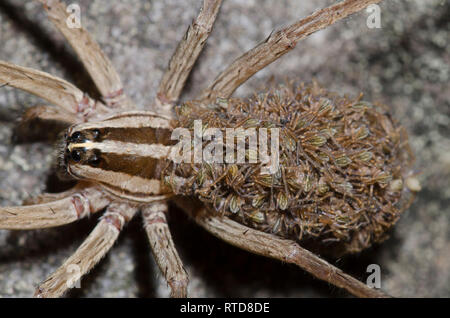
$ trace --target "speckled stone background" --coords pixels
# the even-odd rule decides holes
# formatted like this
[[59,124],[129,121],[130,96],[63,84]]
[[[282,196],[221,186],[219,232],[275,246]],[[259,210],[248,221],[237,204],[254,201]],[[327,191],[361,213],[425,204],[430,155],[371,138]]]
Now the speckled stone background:
[[[366,26],[367,12],[362,12],[300,42],[296,49],[259,73],[235,93],[239,96],[246,96],[262,88],[273,77],[277,82],[289,78],[307,81],[315,79],[332,90],[354,95],[363,90],[368,100],[380,101],[390,106],[393,113],[409,131],[411,144],[417,158],[415,167],[423,186],[412,206],[402,217],[388,241],[361,254],[336,260],[336,265],[365,281],[367,277],[366,268],[371,263],[380,264],[382,289],[395,296],[428,297],[450,297],[450,180],[449,29],[450,6],[447,0],[391,0],[381,4],[381,29],[371,29]],[[201,5],[201,0],[178,1],[174,0],[74,0],[82,9],[82,23],[94,36],[112,60],[121,75],[128,93],[142,109],[153,99],[158,82],[174,48]],[[176,243],[190,277],[189,295],[195,297],[234,296],[239,297],[326,297],[347,296],[344,292],[315,279],[298,268],[241,251],[216,239],[191,222],[182,212],[172,209],[170,223]],[[315,1],[225,0],[212,35],[190,79],[183,99],[192,98],[203,88],[232,60],[265,38],[274,29],[292,22],[334,1]],[[39,4],[33,1],[1,0],[0,5],[0,59],[42,70],[69,80],[95,97],[93,85],[70,49],[49,22]],[[81,243],[96,223],[96,215],[87,220],[55,229],[13,232],[0,230],[0,297],[28,297],[33,295],[35,286],[60,265]],[[17,90],[2,86],[0,90],[0,205],[19,205],[23,199],[47,190],[56,191],[49,172],[52,160],[52,146],[46,143],[10,143],[15,121],[27,107],[43,101]],[[81,289],[73,290],[68,297],[167,297],[169,292],[153,260],[140,219],[131,222],[106,258],[81,281]]]

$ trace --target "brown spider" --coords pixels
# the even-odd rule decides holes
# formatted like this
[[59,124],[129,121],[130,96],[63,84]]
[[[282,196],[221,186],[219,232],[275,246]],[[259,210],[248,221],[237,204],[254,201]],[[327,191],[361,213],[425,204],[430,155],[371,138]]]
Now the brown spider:
[[[371,289],[298,245],[294,241],[268,233],[261,228],[255,230],[221,215],[209,212],[194,204],[186,206],[187,200],[172,196],[174,193],[191,194],[184,187],[193,182],[183,180],[176,184],[169,174],[159,176],[170,185],[168,191],[165,184],[156,178],[149,182],[118,175],[111,176],[104,172],[99,173],[105,164],[101,155],[95,153],[94,143],[106,143],[101,139],[104,134],[113,134],[112,129],[123,130],[117,140],[134,139],[137,135],[126,135],[132,129],[146,129],[150,134],[154,134],[153,144],[163,143],[159,137],[163,130],[173,129],[174,119],[193,116],[183,108],[175,115],[173,108],[180,95],[189,74],[206,41],[218,12],[221,1],[204,1],[203,9],[189,28],[170,61],[169,66],[160,84],[156,99],[151,107],[153,112],[129,112],[134,109],[133,103],[124,93],[119,77],[110,62],[84,28],[72,29],[65,24],[68,16],[63,3],[48,0],[43,2],[51,20],[64,35],[77,53],[94,81],[102,96],[100,101],[95,101],[68,82],[45,73],[3,62],[0,65],[0,78],[3,84],[21,89],[41,97],[60,108],[46,106],[33,108],[27,112],[23,119],[25,123],[31,118],[61,121],[71,125],[63,139],[61,161],[71,175],[82,179],[75,188],[63,193],[42,195],[34,200],[35,205],[19,207],[8,207],[0,209],[0,229],[27,229],[51,227],[69,223],[106,208],[106,212],[93,232],[74,254],[54,273],[40,285],[36,292],[36,296],[61,296],[70,286],[66,283],[73,280],[73,273],[66,268],[74,264],[78,266],[81,274],[87,273],[105,254],[114,243],[124,225],[137,211],[141,211],[155,257],[172,291],[172,296],[186,296],[188,278],[173,244],[166,220],[167,200],[174,199],[200,225],[218,237],[232,244],[252,252],[296,264],[320,278],[359,296],[385,296],[381,292]],[[378,1],[352,1],[348,0],[316,12],[310,16],[273,34],[264,42],[238,59],[220,74],[212,84],[199,97],[198,105],[191,105],[195,116],[204,115],[203,106],[217,105],[228,99],[237,88],[255,73],[294,47],[296,42],[312,33],[333,23]],[[277,195],[277,205],[284,211],[287,207],[286,198]],[[337,155],[332,159],[344,168],[347,156]],[[308,140],[312,147],[320,146],[324,143],[316,138]],[[109,167],[126,159],[107,159]],[[385,176],[378,170],[370,173],[378,177],[375,183]],[[415,190],[414,179],[406,179],[410,189]],[[153,156],[164,149],[155,147],[149,150]],[[320,100],[320,112],[327,107],[326,101]],[[239,172],[232,172],[231,183],[244,178],[233,178]],[[165,171],[166,167],[157,163],[157,171]],[[370,245],[369,241],[354,249],[359,250]],[[232,206],[235,201],[231,196],[227,204]],[[91,167],[89,171],[84,168],[76,169],[82,165]]]

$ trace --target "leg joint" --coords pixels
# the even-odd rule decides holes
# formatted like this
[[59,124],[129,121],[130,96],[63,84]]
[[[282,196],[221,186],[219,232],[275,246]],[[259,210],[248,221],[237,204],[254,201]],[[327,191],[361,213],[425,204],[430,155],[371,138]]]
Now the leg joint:
[[[134,213],[134,208],[129,207],[121,204],[111,204],[107,209],[101,219],[108,223],[112,225],[119,231],[121,231],[123,227],[132,217]],[[128,213],[128,211],[133,211],[132,213]]]
[[109,107],[113,107],[113,108],[120,104],[122,97],[123,99],[124,92],[123,88],[121,88],[117,90],[112,92],[105,96],[103,96],[103,99],[107,106],[108,105]]
[[77,219],[83,218],[87,216],[88,217],[93,211],[92,212],[92,207],[89,199],[84,191],[82,191],[82,192],[74,194],[72,197],[71,201],[74,207],[77,214]]
[[171,291],[171,297],[176,298],[182,298],[187,297],[187,288],[189,281],[187,274],[185,272],[181,273],[183,274],[168,280],[168,283],[170,287]]
[[163,202],[156,202],[149,205],[142,210],[142,213],[144,221],[144,226],[148,226],[154,224],[167,224],[166,216],[167,210],[167,204]]

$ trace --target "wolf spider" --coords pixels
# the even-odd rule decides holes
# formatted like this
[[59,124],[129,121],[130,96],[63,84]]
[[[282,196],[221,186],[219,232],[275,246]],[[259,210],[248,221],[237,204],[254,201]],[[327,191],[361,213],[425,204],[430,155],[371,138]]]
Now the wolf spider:
[[[74,280],[74,274],[67,268],[75,263],[80,269],[80,274],[84,275],[92,269],[114,244],[125,224],[140,211],[155,259],[171,290],[171,297],[187,297],[188,276],[173,243],[167,223],[168,201],[173,200],[199,225],[219,238],[235,246],[254,253],[297,265],[318,278],[360,297],[387,297],[383,292],[369,287],[302,247],[294,241],[248,227],[229,218],[207,212],[198,202],[189,203],[188,199],[170,195],[158,195],[149,200],[141,202],[107,191],[100,182],[89,180],[78,182],[74,188],[58,194],[44,194],[33,199],[28,206],[0,208],[0,228],[12,230],[41,229],[71,223],[97,212],[105,210],[96,227],[82,244],[64,264],[39,285],[35,293],[36,297],[57,297],[62,295],[71,287],[66,283]],[[136,109],[131,99],[125,94],[120,78],[109,60],[84,28],[69,28],[66,22],[68,16],[65,5],[57,0],[39,0],[47,11],[49,18],[70,43],[92,78],[101,95],[101,100],[94,100],[75,86],[64,80],[39,71],[5,62],[0,62],[0,84],[18,88],[45,99],[54,106],[33,107],[26,112],[22,120],[22,125],[35,118],[57,121],[70,125],[95,122],[123,114],[152,114],[169,124],[175,117],[174,107],[179,98],[190,72],[202,50],[211,31],[221,4],[221,0],[205,0],[199,14],[189,27],[177,47],[161,80],[155,99],[147,112],[129,112]],[[346,0],[315,12],[306,18],[271,34],[267,39],[234,61],[198,96],[198,100],[205,104],[229,98],[235,90],[257,72],[295,47],[297,42],[314,32],[324,28],[345,17],[382,0]]]

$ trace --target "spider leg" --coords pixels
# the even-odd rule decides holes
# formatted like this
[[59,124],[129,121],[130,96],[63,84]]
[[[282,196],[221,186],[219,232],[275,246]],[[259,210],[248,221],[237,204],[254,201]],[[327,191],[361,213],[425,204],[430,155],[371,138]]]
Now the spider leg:
[[168,67],[160,82],[155,103],[157,107],[170,111],[173,103],[178,100],[189,74],[202,50],[211,31],[222,1],[220,0],[204,0],[202,9],[197,17],[188,28],[183,38],[179,43],[169,62]]
[[72,125],[78,123],[82,120],[80,117],[61,108],[47,105],[39,105],[24,109],[25,111],[14,128],[12,139],[13,143],[17,143],[39,141],[55,142],[61,134],[58,133]]
[[91,99],[75,86],[68,82],[62,79],[40,71],[12,64],[4,61],[0,61],[0,87],[5,86],[11,86],[25,91],[42,98],[55,105],[60,107],[68,113],[76,115],[82,115],[80,122],[92,116],[91,112],[95,109],[95,116],[109,113],[108,109],[101,103]]
[[168,207],[166,202],[156,202],[145,207],[142,212],[144,223],[144,227],[147,233],[155,259],[159,267],[171,289],[171,297],[187,297],[188,276],[184,268],[181,260],[176,250],[166,219],[166,215]]
[[321,29],[325,28],[330,25],[346,17],[363,9],[369,5],[380,2],[382,0],[346,0],[317,11],[305,18],[289,26],[271,34],[266,40],[247,52],[237,59],[222,72],[219,75],[209,87],[202,92],[200,98],[206,101],[214,101],[217,97],[226,98],[230,97],[234,91],[256,73],[295,47],[298,41]]
[[35,297],[58,297],[64,294],[68,289],[72,288],[75,282],[88,272],[103,258],[113,245],[123,227],[133,216],[138,209],[123,203],[111,203],[97,225],[87,238],[71,257],[66,260],[63,265],[59,268],[40,284],[35,293]]
[[90,185],[92,184],[86,182],[80,181],[73,187],[68,190],[62,192],[54,193],[43,193],[33,197],[27,198],[23,201],[22,206],[42,204],[60,200],[73,195],[93,185]]
[[16,230],[35,229],[45,228],[58,226],[70,223],[99,211],[105,207],[110,203],[110,199],[107,198],[102,191],[94,187],[89,187],[72,193],[66,192],[67,196],[50,201],[47,198],[47,202],[31,205],[7,207],[0,207],[0,229]]
[[20,121],[20,125],[27,125],[31,121],[37,119],[47,121],[56,121],[64,123],[68,125],[74,124],[79,122],[79,118],[74,114],[66,111],[66,110],[52,106],[46,105],[38,105],[26,109]]
[[57,0],[39,0],[43,5],[48,14],[49,18],[64,36],[75,51],[90,75],[100,92],[106,105],[112,108],[119,108],[120,110],[133,109],[135,104],[123,93],[123,86],[119,76],[113,65],[87,30],[82,27],[72,27],[66,22],[70,20],[71,15],[67,10],[66,5]]
[[195,220],[198,224],[217,237],[235,246],[256,254],[280,260],[284,262],[295,264],[318,278],[336,286],[345,289],[352,294],[359,297],[390,297],[380,291],[371,288],[327,262],[311,252],[303,248],[293,241],[280,238],[276,236],[249,228],[225,217],[215,216],[207,216],[200,213],[196,215]]

